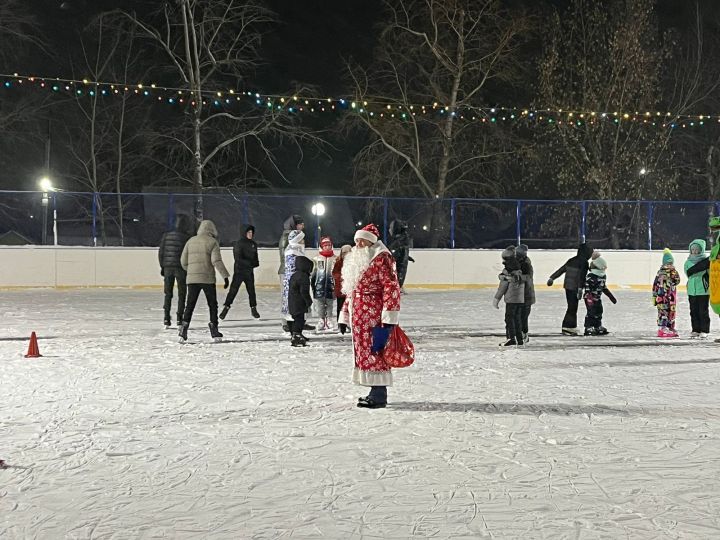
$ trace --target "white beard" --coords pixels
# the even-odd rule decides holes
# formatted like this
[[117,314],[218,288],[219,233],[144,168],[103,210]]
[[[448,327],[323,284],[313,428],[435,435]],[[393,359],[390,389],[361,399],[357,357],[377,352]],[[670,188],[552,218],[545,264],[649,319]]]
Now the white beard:
[[361,248],[353,247],[351,251],[345,256],[342,269],[342,294],[349,296],[369,266],[372,258],[372,254],[369,247]]

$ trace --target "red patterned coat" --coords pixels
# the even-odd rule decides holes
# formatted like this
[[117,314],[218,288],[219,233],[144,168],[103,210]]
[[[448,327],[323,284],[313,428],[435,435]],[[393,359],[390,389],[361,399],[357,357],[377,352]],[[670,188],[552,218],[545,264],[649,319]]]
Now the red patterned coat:
[[365,386],[392,386],[392,371],[377,354],[371,353],[372,329],[382,323],[397,324],[400,310],[400,290],[394,260],[390,252],[380,241],[369,248],[374,252],[370,263],[347,298],[340,316],[340,322],[351,326],[355,363],[353,374],[353,383]]

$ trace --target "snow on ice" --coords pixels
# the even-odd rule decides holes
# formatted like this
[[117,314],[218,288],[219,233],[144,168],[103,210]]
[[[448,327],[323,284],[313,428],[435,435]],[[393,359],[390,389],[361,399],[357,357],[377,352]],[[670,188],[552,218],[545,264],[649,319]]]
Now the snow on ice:
[[[524,349],[501,350],[504,314],[491,308],[492,291],[412,291],[404,297],[401,323],[417,346],[416,366],[397,371],[387,410],[356,409],[356,399],[366,391],[349,383],[352,364],[349,337],[315,335],[306,349],[291,348],[279,325],[277,291],[260,291],[260,320],[252,319],[241,294],[221,328],[225,342],[212,344],[207,328],[207,309],[200,300],[187,345],[178,345],[176,331],[162,328],[162,292],[117,290],[25,290],[0,293],[0,389],[0,460],[0,538],[218,538],[222,539],[325,538],[333,539],[470,538],[720,538],[720,390],[718,383],[720,344],[655,338],[655,312],[648,292],[617,291],[618,305],[606,304],[604,324],[613,332],[607,337],[563,337],[558,334],[565,304],[562,291],[541,291],[531,317],[531,343]],[[37,331],[42,359],[23,359],[32,330]],[[681,337],[690,333],[685,296],[678,305]]]

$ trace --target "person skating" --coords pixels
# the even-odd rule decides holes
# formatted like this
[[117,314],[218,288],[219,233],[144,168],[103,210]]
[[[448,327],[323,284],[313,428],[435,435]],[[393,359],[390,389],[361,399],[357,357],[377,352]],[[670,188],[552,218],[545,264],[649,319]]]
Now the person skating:
[[[368,396],[359,398],[357,406],[363,408],[384,408],[387,404],[387,387],[392,386],[393,380],[391,368],[386,364],[380,352],[386,343],[392,327],[398,324],[400,311],[400,289],[393,257],[385,245],[380,241],[377,227],[372,223],[355,232],[355,246],[345,258],[342,270],[342,291],[347,297],[340,315],[340,323],[350,326],[352,334],[354,361],[352,380],[355,384],[370,387]],[[373,331],[379,336],[374,338]]]
[[552,286],[555,279],[565,274],[564,283],[563,287],[565,291],[567,306],[566,312],[562,324],[562,333],[566,335],[578,335],[577,324],[577,312],[580,298],[582,297],[581,290],[583,288],[589,268],[588,262],[593,252],[589,245],[585,243],[581,243],[577,251],[577,255],[569,259],[555,272],[550,277],[547,282],[547,286]]
[[289,281],[289,288],[288,301],[289,311],[293,319],[290,324],[292,325],[291,341],[291,345],[295,347],[301,346],[304,347],[309,340],[302,333],[305,322],[305,315],[312,306],[312,299],[310,295],[311,282],[310,281],[310,274],[313,269],[313,262],[305,256],[299,255],[295,257],[294,264],[295,269]]
[[[286,269],[286,251],[289,244],[289,235],[294,231],[303,231],[304,227],[304,221],[302,217],[294,213],[286,219],[283,224],[283,231],[279,240],[279,247],[280,265],[278,270],[278,274],[281,291],[281,306],[286,305],[285,289],[286,285],[289,281],[290,276],[285,277]],[[286,331],[290,331],[287,321],[289,315],[283,313],[284,317],[283,328]]]
[[224,306],[219,318],[224,320],[234,301],[241,285],[244,283],[247,291],[251,313],[254,318],[259,318],[260,316],[257,310],[257,304],[254,279],[254,268],[258,268],[259,264],[257,245],[254,239],[255,227],[251,225],[245,225],[243,228],[243,236],[233,243],[234,267],[234,271],[230,287],[224,302]]
[[220,248],[217,239],[218,234],[214,223],[209,220],[203,220],[200,224],[196,235],[188,240],[182,252],[181,263],[187,274],[188,294],[182,324],[179,330],[179,335],[182,342],[186,341],[188,330],[200,292],[204,293],[208,304],[210,320],[209,326],[212,338],[217,339],[224,337],[218,330],[218,308],[216,288],[216,271],[220,273],[224,281],[224,288],[227,289],[229,285],[229,274],[222,260]]
[[605,294],[614,305],[617,301],[612,293],[606,288],[606,276],[607,264],[597,251],[593,253],[589,272],[587,275],[585,284],[584,301],[587,311],[584,324],[584,335],[605,335],[609,333],[607,329],[602,325],[603,308],[602,301],[602,295]]
[[684,265],[684,271],[687,277],[687,292],[690,306],[691,326],[691,338],[707,339],[710,329],[709,300],[709,274],[710,260],[706,252],[706,243],[704,239],[694,239],[689,246],[689,255]]
[[677,295],[677,286],[680,281],[680,277],[674,266],[674,258],[670,250],[666,248],[663,253],[662,264],[655,278],[652,289],[653,293],[653,302],[658,311],[657,325],[658,325],[657,337],[666,338],[679,337],[675,327]]
[[[294,230],[289,233],[288,238],[288,244],[285,250],[285,269],[282,292],[282,302],[281,311],[285,319],[283,325],[283,329],[287,332],[291,332],[291,326],[292,316],[289,311],[288,301],[289,285],[290,278],[295,271],[295,261],[296,257],[305,255],[305,235],[303,231],[299,230]],[[304,329],[311,330],[316,327],[305,324]]]
[[390,244],[388,248],[395,259],[399,283],[402,290],[407,273],[408,261],[415,262],[409,254],[413,244],[413,240],[408,231],[408,224],[400,220],[394,220],[390,224],[389,231],[391,238]]
[[343,305],[346,299],[345,295],[342,291],[342,269],[345,258],[352,248],[350,245],[343,245],[340,250],[340,254],[335,263],[332,272],[334,288],[334,292],[336,299],[337,308],[336,320],[338,320],[338,329],[343,336],[347,331],[347,325],[339,323],[340,315]]
[[323,331],[332,330],[334,326],[332,316],[333,311],[334,289],[333,277],[332,272],[336,261],[331,238],[327,236],[321,239],[320,244],[320,250],[314,262],[315,262],[311,277],[311,282],[316,310],[318,317],[317,332]]
[[177,326],[181,327],[187,292],[186,273],[181,264],[180,258],[185,245],[194,232],[192,222],[189,216],[180,213],[176,218],[174,230],[163,234],[161,239],[158,253],[161,270],[161,274],[164,278],[164,324],[167,329],[171,326],[171,310],[174,286],[176,281],[178,293],[177,316]]
[[522,278],[525,285],[524,292],[524,304],[522,312],[522,324],[523,340],[526,345],[529,341],[529,318],[532,306],[536,303],[536,298],[534,284],[534,271],[531,260],[528,256],[528,246],[524,244],[520,244],[516,249],[516,256],[520,264]]
[[514,246],[510,246],[501,253],[504,268],[499,275],[499,285],[493,299],[493,306],[498,310],[500,300],[504,299],[506,307],[505,314],[506,337],[507,341],[500,345],[505,346],[517,346],[522,347],[524,343],[522,325],[522,317],[525,304],[525,284],[522,278],[521,265],[517,258]]

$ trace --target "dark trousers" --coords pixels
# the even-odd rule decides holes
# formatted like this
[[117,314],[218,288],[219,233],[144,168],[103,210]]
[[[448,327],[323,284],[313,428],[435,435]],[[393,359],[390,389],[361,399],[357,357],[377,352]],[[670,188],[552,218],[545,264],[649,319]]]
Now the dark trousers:
[[593,298],[591,303],[586,299],[585,301],[587,312],[584,323],[584,328],[598,328],[602,325],[603,307],[601,298],[597,299]]
[[252,270],[248,271],[236,271],[233,275],[231,284],[227,295],[224,302],[225,306],[230,307],[238,294],[240,287],[244,282],[245,284],[249,299],[249,306],[252,308],[257,306],[257,302],[256,297],[254,281],[254,275]]
[[186,283],[186,272],[181,268],[166,267],[164,271],[164,314],[165,320],[170,320],[170,314],[172,302],[174,285],[177,281],[178,294],[177,317],[178,322],[182,319],[185,306],[187,288]]
[[531,312],[532,304],[523,304],[522,315],[522,330],[523,334],[528,334],[529,330],[529,317]]
[[378,403],[387,403],[387,386],[372,386],[370,391],[367,397]]
[[579,302],[577,295],[578,295],[578,289],[565,289],[567,308],[562,324],[563,328],[577,328],[577,314]]
[[218,323],[218,308],[216,288],[215,284],[194,284],[188,284],[188,290],[187,301],[183,317],[183,323],[189,324],[191,320],[200,292],[204,292],[209,308],[210,322],[216,326]]
[[289,321],[289,325],[290,323],[292,332],[297,334],[302,333],[305,323],[305,313],[294,313],[296,314],[291,314],[293,318],[293,321]]
[[521,344],[523,343],[522,327],[522,317],[524,306],[524,304],[516,303],[506,303],[505,317],[506,331],[506,335],[508,339],[515,340],[516,343]]
[[689,298],[691,321],[692,331],[695,332],[709,333],[710,327],[709,304],[709,295],[690,295]]
[[336,299],[337,309],[337,320],[339,320],[340,314],[345,301],[346,297],[339,297]]

